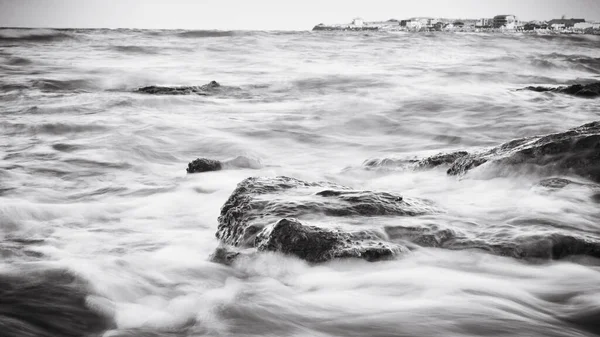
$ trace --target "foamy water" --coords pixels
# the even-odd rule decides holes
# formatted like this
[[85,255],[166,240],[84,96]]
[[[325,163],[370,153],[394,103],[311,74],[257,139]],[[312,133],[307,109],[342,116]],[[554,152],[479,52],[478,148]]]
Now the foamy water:
[[[412,171],[396,169],[367,170],[362,162],[377,158],[409,159],[454,150],[477,150],[520,137],[557,132],[599,119],[600,101],[557,94],[515,91],[525,86],[582,83],[600,80],[600,37],[463,34],[227,32],[99,30],[4,30],[0,31],[0,229],[0,274],[35,281],[50,269],[75,276],[81,284],[67,286],[84,292],[85,305],[106,317],[113,324],[99,333],[111,336],[592,336],[600,332],[600,270],[598,260],[576,257],[559,261],[528,262],[481,252],[423,248],[391,261],[371,263],[352,259],[312,265],[295,258],[273,253],[250,255],[227,267],[207,260],[218,244],[215,235],[220,208],[238,183],[246,177],[283,175],[311,181],[326,180],[359,189],[388,191],[433,201],[443,212],[422,217],[387,219],[398,224],[432,223],[448,229],[496,233],[499,240],[511,240],[543,233],[581,233],[600,240],[599,209],[588,186],[571,185],[554,192],[537,186],[540,177],[528,172],[476,170],[463,177],[448,176],[443,169]],[[203,85],[213,80],[240,89],[232,96],[156,96],[132,92],[146,85]],[[262,162],[262,169],[237,169],[189,175],[185,171],[188,162],[200,156],[224,161],[241,155]],[[0,327],[6,328],[17,315],[0,303]],[[13,329],[9,335],[31,336],[22,328]],[[3,297],[10,283],[2,279]]]

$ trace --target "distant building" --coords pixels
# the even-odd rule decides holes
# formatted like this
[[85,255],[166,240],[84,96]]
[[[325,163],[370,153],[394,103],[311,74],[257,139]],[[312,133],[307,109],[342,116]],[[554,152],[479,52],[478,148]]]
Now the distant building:
[[573,28],[578,29],[583,29],[581,30],[590,29],[600,29],[600,22],[579,22],[574,24]]
[[493,18],[493,28],[499,28],[514,29],[516,26],[517,20],[516,16],[512,15],[498,15]]
[[364,24],[364,20],[361,18],[354,18],[352,21],[352,25],[357,26],[363,26]]
[[572,19],[555,19],[548,21],[548,26],[554,28],[552,29],[557,29],[572,28],[578,23],[584,23],[586,19],[576,19],[570,18]]
[[475,27],[480,28],[489,28],[493,27],[493,19],[491,18],[482,18],[475,23]]

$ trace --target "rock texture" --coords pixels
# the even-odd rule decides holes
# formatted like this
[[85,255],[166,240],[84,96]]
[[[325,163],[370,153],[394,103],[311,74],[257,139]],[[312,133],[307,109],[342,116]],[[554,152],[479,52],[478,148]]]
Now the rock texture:
[[[454,250],[474,250],[487,252],[491,254],[523,259],[559,259],[576,255],[582,255],[600,258],[600,239],[585,232],[571,233],[542,219],[523,219],[519,222],[493,226],[467,226],[450,229],[432,222],[418,225],[403,224],[403,217],[428,215],[428,219],[447,216],[425,200],[408,199],[392,193],[354,190],[328,182],[309,182],[287,177],[262,178],[252,177],[241,182],[221,209],[217,236],[223,244],[211,257],[213,261],[229,265],[240,257],[262,251],[273,251],[295,256],[312,263],[318,263],[340,258],[359,258],[371,261],[389,259],[420,247],[429,247]],[[543,224],[548,230],[535,234],[521,230],[537,223]],[[562,186],[570,181],[554,179],[542,182],[550,186]]]
[[584,85],[578,84],[567,86],[554,87],[550,87],[530,86],[521,90],[527,90],[539,92],[553,92],[571,95],[580,97],[591,98],[600,97],[600,81],[595,83]]
[[387,258],[406,249],[398,245],[386,242],[379,229],[357,231],[353,230],[306,225],[302,219],[317,215],[336,218],[349,216],[363,218],[369,223],[368,217],[379,216],[413,216],[435,212],[435,208],[428,201],[408,199],[387,192],[357,191],[333,183],[321,182],[312,183],[288,177],[278,177],[270,178],[252,177],[241,182],[221,209],[218,230],[216,235],[223,243],[238,247],[254,247],[260,250],[277,251],[297,256],[310,262],[320,262],[341,257],[356,257],[372,260]]
[[224,165],[220,161],[211,159],[203,158],[198,158],[189,163],[187,169],[186,168],[187,173],[197,173],[213,171],[218,171],[222,169]]
[[541,136],[530,137],[513,140],[484,152],[467,155],[457,159],[447,171],[451,175],[463,174],[472,169],[488,162],[503,165],[515,166],[520,165],[528,165],[544,173],[552,174],[557,173],[578,175],[596,182],[600,182],[600,122],[593,122],[564,132]]
[[458,159],[468,155],[468,152],[464,151],[455,151],[457,152],[444,153],[440,153],[424,159],[410,159],[406,160],[385,158],[381,159],[371,159],[364,162],[363,166],[370,169],[387,168],[393,168],[412,169],[416,170],[423,169],[429,169],[441,166],[448,166],[454,163]]
[[136,90],[136,92],[141,93],[157,95],[188,95],[193,94],[205,96],[220,93],[225,89],[229,89],[226,87],[222,87],[217,81],[212,81],[207,84],[200,86],[177,86],[173,87],[169,86],[150,86],[142,87]]

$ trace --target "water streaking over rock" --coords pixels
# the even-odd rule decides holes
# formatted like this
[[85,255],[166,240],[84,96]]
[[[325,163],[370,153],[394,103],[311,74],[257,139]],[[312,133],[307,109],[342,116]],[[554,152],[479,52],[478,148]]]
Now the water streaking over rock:
[[0,337],[262,336],[473,336],[599,336],[600,278],[600,188],[597,169],[598,101],[559,89],[541,93],[520,88],[577,88],[598,82],[600,53],[598,36],[426,32],[415,34],[376,31],[302,32],[250,32],[102,29],[0,29],[0,256]]
[[524,90],[529,90],[539,92],[553,92],[567,94],[575,96],[591,98],[598,97],[600,96],[600,81],[595,83],[585,85],[577,84],[569,86],[556,87],[554,88],[536,86],[538,87],[530,86],[525,88]]

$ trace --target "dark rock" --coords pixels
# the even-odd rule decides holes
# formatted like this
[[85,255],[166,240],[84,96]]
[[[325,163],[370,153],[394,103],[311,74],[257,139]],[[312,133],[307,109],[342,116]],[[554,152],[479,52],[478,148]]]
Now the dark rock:
[[189,163],[187,169],[186,168],[187,173],[196,173],[212,171],[217,171],[222,170],[223,166],[221,162],[216,160],[204,158],[198,158]]
[[91,336],[100,336],[107,330],[116,326],[111,318],[89,308],[87,298],[90,294],[85,283],[75,275],[65,270],[33,270],[29,268],[15,273],[9,273],[3,272],[0,276],[0,335],[5,336],[31,336],[48,337],[61,336],[68,337]]
[[553,87],[540,87],[530,86],[520,90],[527,90],[539,92],[553,92],[566,94],[575,96],[588,98],[592,98],[600,96],[600,81],[595,83],[585,85],[578,84],[567,86]]
[[372,261],[390,258],[404,250],[399,246],[382,242],[380,237],[367,232],[346,232],[304,225],[295,219],[284,218],[259,233],[255,242],[257,249],[263,251],[274,251],[296,256],[309,262],[318,263],[337,258],[356,257]]
[[445,165],[450,165],[454,163],[457,159],[462,158],[468,155],[468,152],[464,151],[455,151],[457,152],[446,153],[446,154],[442,153],[426,158],[417,162],[416,165],[417,168],[432,168]]
[[367,232],[318,227],[305,225],[296,219],[318,215],[337,217],[365,218],[373,216],[412,216],[436,212],[428,201],[407,199],[393,193],[365,191],[356,191],[336,184],[325,182],[311,183],[288,177],[262,178],[253,177],[241,181],[223,206],[218,220],[219,224],[216,235],[223,243],[239,247],[252,247],[262,250],[278,251],[294,255],[311,262],[321,262],[332,258],[355,257],[371,260],[385,258],[405,249],[394,244],[386,243],[376,230]]
[[564,132],[542,136],[529,137],[513,140],[487,151],[471,154],[458,158],[446,172],[451,175],[463,174],[470,170],[483,164],[489,162],[499,165],[510,166],[526,165],[533,167],[541,173],[550,174],[560,173],[565,174],[576,174],[596,182],[600,182],[600,122],[593,122]]
[[218,92],[221,86],[217,81],[212,81],[207,84],[200,86],[179,86],[175,87],[161,86],[150,86],[142,87],[136,90],[136,92],[157,95],[188,95],[192,94],[201,95],[209,95]]

